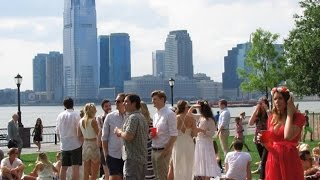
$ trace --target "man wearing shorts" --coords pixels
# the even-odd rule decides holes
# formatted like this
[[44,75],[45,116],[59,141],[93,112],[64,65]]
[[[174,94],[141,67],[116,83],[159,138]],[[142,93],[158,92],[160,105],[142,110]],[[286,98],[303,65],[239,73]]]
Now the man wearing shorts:
[[60,147],[62,158],[62,166],[60,172],[60,180],[66,180],[66,173],[69,166],[72,166],[72,179],[79,180],[79,166],[82,165],[82,144],[77,134],[77,130],[80,118],[79,112],[74,112],[73,107],[74,103],[72,98],[66,98],[63,103],[66,110],[58,115],[57,120],[56,132],[60,135]]
[[108,114],[105,119],[104,122],[102,130],[102,138],[101,136],[103,150],[107,165],[109,169],[109,179],[112,180],[122,180],[123,174],[123,170],[124,162],[122,158],[122,152],[123,140],[115,135],[114,132],[115,127],[122,128],[125,118],[125,110],[124,105],[123,103],[125,98],[125,94],[123,93],[119,93],[121,94],[118,94],[115,101],[116,105],[116,110]]

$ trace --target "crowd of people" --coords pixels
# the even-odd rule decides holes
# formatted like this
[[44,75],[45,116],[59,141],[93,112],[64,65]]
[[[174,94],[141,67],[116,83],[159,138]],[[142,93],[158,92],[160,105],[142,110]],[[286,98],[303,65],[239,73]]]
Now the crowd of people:
[[[139,180],[143,179],[172,180],[200,179],[207,180],[213,178],[231,180],[251,180],[251,173],[258,173],[260,179],[273,180],[289,180],[316,179],[320,177],[320,173],[318,169],[320,156],[320,145],[311,151],[307,148],[297,147],[302,132],[309,132],[309,124],[305,124],[306,118],[295,106],[290,91],[285,87],[277,87],[272,89],[272,110],[267,98],[260,98],[256,107],[248,122],[251,126],[255,125],[254,141],[261,160],[259,167],[256,171],[251,172],[251,163],[252,159],[249,153],[242,151],[244,145],[250,151],[245,142],[243,125],[245,118],[245,111],[235,118],[235,134],[233,143],[227,142],[230,135],[230,114],[227,101],[222,98],[219,103],[220,112],[214,116],[209,103],[203,99],[192,105],[184,100],[178,101],[176,109],[171,109],[166,106],[166,94],[159,89],[151,93],[152,102],[157,111],[152,117],[149,112],[147,105],[135,94],[128,94],[120,93],[115,97],[116,110],[112,111],[110,100],[104,100],[101,104],[103,114],[97,115],[97,107],[92,103],[88,103],[83,107],[82,114],[73,110],[74,103],[71,98],[66,98],[63,103],[65,110],[58,115],[56,130],[60,138],[60,151],[57,155],[57,162],[52,164],[45,153],[39,153],[34,170],[28,175],[23,175],[24,166],[19,157],[21,152],[22,142],[17,135],[17,118],[14,114],[8,125],[8,136],[17,142],[17,148],[11,148],[8,153],[8,157],[1,160],[2,177],[6,179],[48,179],[57,178],[65,180],[69,170],[71,179],[96,179],[102,175],[104,179],[117,180]],[[36,123],[34,130],[34,141],[40,151],[43,126],[40,117]],[[217,145],[213,138],[218,136],[224,157],[219,157]],[[221,159],[224,159],[224,166],[221,165]]]

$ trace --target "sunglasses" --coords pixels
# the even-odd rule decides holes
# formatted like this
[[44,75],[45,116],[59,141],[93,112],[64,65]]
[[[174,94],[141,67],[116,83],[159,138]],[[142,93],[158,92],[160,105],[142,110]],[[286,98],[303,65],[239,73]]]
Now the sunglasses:
[[115,100],[115,103],[123,103],[123,101],[117,100]]

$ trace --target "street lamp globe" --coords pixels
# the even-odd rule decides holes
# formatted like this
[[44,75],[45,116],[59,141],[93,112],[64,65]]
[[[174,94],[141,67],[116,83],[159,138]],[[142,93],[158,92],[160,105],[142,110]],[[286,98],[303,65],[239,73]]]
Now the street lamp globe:
[[170,77],[169,82],[170,87],[173,87],[175,82],[175,81],[172,77],[171,79]]
[[21,85],[22,81],[22,77],[19,73],[16,77],[13,78],[15,78],[15,82],[17,86]]

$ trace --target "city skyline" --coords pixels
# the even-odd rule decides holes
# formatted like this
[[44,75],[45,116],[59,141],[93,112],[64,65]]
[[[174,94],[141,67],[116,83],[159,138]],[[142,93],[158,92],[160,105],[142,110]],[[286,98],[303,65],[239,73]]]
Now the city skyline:
[[[274,0],[268,1],[262,1],[242,0],[237,2],[226,0],[219,0],[212,2],[206,0],[186,2],[179,0],[173,1],[165,0],[158,2],[147,0],[125,0],[121,1],[109,0],[96,0],[98,36],[118,32],[126,32],[130,34],[132,54],[132,76],[140,76],[146,74],[152,74],[152,51],[159,49],[164,49],[164,42],[169,31],[186,29],[192,38],[193,44],[193,53],[194,73],[206,73],[215,81],[222,82],[223,60],[229,50],[237,44],[248,42],[251,33],[260,27],[269,31],[280,34],[281,39],[285,38],[293,26],[293,14],[301,12],[297,0],[287,0],[279,2]],[[36,54],[52,51],[58,51],[62,53],[63,46],[62,42],[63,26],[63,1],[51,1],[35,0],[23,1],[13,0],[0,7],[0,58],[5,67],[0,73],[1,80],[0,89],[7,88],[16,88],[13,78],[19,73],[23,76],[22,90],[32,89],[32,60]]]

